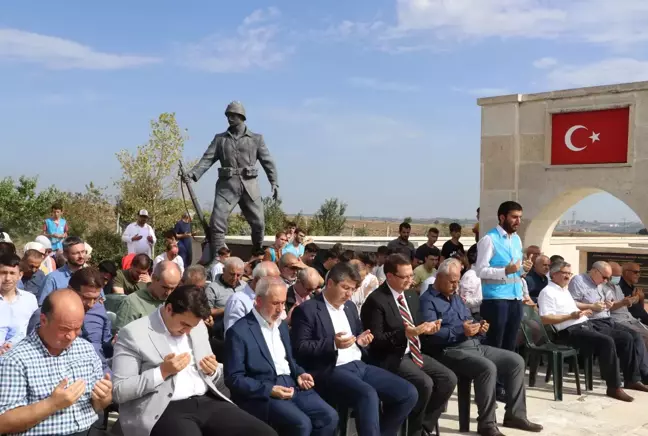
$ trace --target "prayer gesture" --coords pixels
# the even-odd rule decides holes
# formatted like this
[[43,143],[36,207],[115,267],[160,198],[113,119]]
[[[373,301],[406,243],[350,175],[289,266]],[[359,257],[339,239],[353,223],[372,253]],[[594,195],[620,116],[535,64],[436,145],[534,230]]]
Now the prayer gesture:
[[170,376],[174,375],[178,373],[188,366],[191,360],[190,354],[185,352],[180,354],[176,356],[175,353],[171,353],[164,357],[164,361],[160,366],[162,377],[166,380]]
[[293,397],[294,393],[294,388],[290,387],[290,388],[282,386],[276,385],[272,388],[270,395],[273,398],[284,400],[290,399]]
[[214,354],[203,357],[199,363],[200,368],[203,372],[205,374],[209,376],[213,375],[217,371],[218,367],[218,363]]
[[306,373],[302,373],[297,379],[298,384],[301,390],[308,390],[314,387],[315,383],[313,378],[310,374]]
[[341,332],[336,334],[334,338],[335,346],[339,349],[345,349],[351,347],[356,341],[356,337],[346,332]]
[[58,384],[52,393],[49,398],[52,402],[56,410],[59,411],[67,408],[75,404],[80,397],[84,394],[86,388],[86,384],[84,380],[80,379],[68,386],[68,380],[66,377]]
[[373,341],[374,337],[371,333],[371,331],[366,329],[363,333],[356,338],[356,343],[361,347],[366,347]]
[[472,337],[476,335],[481,331],[479,330],[483,327],[478,323],[474,323],[473,320],[466,320],[463,325],[465,337]]
[[103,410],[111,404],[112,400],[112,384],[110,374],[106,373],[103,379],[99,380],[95,385],[92,391],[91,396],[93,404],[95,410]]

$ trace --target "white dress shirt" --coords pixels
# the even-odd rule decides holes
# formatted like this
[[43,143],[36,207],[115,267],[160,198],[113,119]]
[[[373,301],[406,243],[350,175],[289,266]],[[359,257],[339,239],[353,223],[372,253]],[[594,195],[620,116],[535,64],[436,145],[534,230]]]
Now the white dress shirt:
[[[344,304],[337,309],[329,303],[324,295],[324,299],[327,310],[331,318],[335,334],[346,332],[350,336],[353,334],[345,311],[345,306]],[[336,364],[337,367],[351,362],[361,360],[362,354],[360,349],[356,343],[345,349],[337,349],[338,353]]]
[[260,327],[267,346],[271,355],[277,376],[286,375],[290,375],[291,373],[289,364],[286,358],[286,351],[283,343],[281,339],[279,327],[282,321],[280,319],[271,326],[260,314],[255,308],[252,311]]
[[[154,260],[153,264],[153,268],[155,271],[155,267],[161,262],[169,260],[166,252],[164,252],[156,257]],[[184,272],[184,262],[181,256],[177,255],[176,256],[172,261],[171,259],[171,261],[177,264],[182,275]]]
[[[540,292],[538,299],[539,312],[540,316],[553,315],[567,315],[575,312],[579,310],[572,296],[567,288],[562,288],[555,283],[550,281],[548,285]],[[554,325],[556,330],[560,331],[566,328],[588,321],[588,317],[582,315],[578,320],[570,319]]]
[[[172,352],[177,356],[185,352],[189,354],[191,359],[188,365],[181,371],[175,375],[174,390],[171,401],[176,401],[186,399],[195,396],[203,396],[207,391],[208,387],[200,374],[200,370],[193,354],[191,339],[186,333],[180,336],[172,336],[169,332],[165,325],[161,315],[161,311],[164,306],[162,306],[157,311],[160,321],[165,327],[165,337]],[[160,367],[154,371],[154,382],[156,387],[164,382]]]
[[[494,254],[494,245],[491,237],[487,234],[485,234],[478,243],[477,247],[478,257],[475,266],[477,276],[481,279],[502,280],[506,280],[507,276],[505,271],[505,267],[491,267],[490,262]],[[512,238],[515,234],[508,234],[499,224],[496,228],[500,235],[506,236],[510,250]],[[514,264],[523,259],[512,259]]]
[[36,298],[31,292],[19,289],[15,289],[16,294],[13,300],[9,301],[0,294],[0,304],[6,305],[6,309],[3,314],[4,319],[0,320],[0,325],[5,325],[11,329],[13,333],[13,337],[8,341],[15,345],[22,339],[27,336],[29,322],[33,314],[38,308],[38,303]]
[[[407,303],[407,300],[403,294],[403,293],[399,293],[393,290],[389,284],[388,285],[388,286],[396,303],[398,309],[398,296],[403,295],[403,300],[405,308],[406,306],[407,311],[412,319],[413,321],[413,317]],[[407,340],[407,345],[404,354],[406,355],[411,352],[410,351],[409,340]],[[399,311],[399,316],[401,316]]]
[[[137,222],[135,222],[128,225],[124,231],[122,237],[122,241],[126,243],[128,252],[129,253],[141,254],[142,253],[146,254],[150,257],[152,257],[152,248],[155,244],[156,240],[155,232],[149,224],[144,224],[144,226],[140,226]],[[133,242],[132,238],[137,235],[142,235],[141,239]],[[153,242],[149,244],[148,236],[152,237]]]
[[421,284],[419,288],[419,295],[421,295],[428,290],[429,286],[434,284],[436,280],[436,274],[429,277],[424,281]]
[[478,276],[474,264],[473,267],[466,272],[461,279],[459,285],[458,294],[464,301],[466,305],[470,310],[472,312],[478,312],[483,299],[482,295],[481,280]]

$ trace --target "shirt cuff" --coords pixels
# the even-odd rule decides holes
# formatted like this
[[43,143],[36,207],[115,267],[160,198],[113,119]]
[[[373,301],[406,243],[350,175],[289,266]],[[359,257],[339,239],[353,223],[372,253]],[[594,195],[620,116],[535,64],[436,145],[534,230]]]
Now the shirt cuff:
[[161,372],[161,368],[159,366],[154,372],[154,387],[158,387],[160,385],[164,382],[164,379]]

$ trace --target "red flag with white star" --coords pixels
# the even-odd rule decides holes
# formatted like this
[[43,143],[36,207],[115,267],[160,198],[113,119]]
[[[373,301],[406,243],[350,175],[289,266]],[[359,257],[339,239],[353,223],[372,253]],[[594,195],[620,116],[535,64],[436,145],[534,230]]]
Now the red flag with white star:
[[629,119],[630,115],[629,107],[582,112],[552,113],[551,165],[558,165],[600,164],[615,163],[626,163],[628,158]]

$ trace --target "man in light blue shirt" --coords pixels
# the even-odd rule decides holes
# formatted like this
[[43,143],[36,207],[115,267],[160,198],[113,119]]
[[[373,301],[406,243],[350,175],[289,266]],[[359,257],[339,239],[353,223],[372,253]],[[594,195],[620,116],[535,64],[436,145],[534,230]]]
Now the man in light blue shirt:
[[306,237],[305,233],[302,229],[296,228],[293,240],[288,243],[284,249],[284,253],[291,253],[300,258],[304,254],[305,248],[303,243]]
[[[32,315],[38,308],[35,296],[27,291],[17,289],[17,284],[21,278],[20,263],[20,258],[14,254],[4,254],[0,258],[0,342],[8,342],[14,345],[26,336],[27,326]],[[6,344],[2,348],[7,349]]]
[[86,262],[86,250],[84,242],[81,238],[74,236],[66,238],[63,242],[63,249],[67,262],[64,266],[54,271],[47,276],[37,297],[39,306],[41,306],[46,297],[52,292],[58,289],[67,288],[71,274],[82,268]]
[[280,277],[280,273],[276,263],[269,261],[259,262],[253,271],[252,276],[252,281],[241,290],[236,292],[229,297],[225,306],[224,317],[224,325],[225,333],[237,321],[242,318],[250,312],[254,306],[255,294],[254,288],[256,284],[261,277]]

